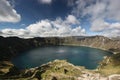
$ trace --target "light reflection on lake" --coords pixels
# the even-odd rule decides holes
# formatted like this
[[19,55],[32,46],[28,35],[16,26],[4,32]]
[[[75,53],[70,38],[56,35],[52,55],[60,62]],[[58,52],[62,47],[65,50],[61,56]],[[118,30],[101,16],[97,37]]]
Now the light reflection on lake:
[[52,47],[43,47],[31,50],[16,57],[17,58],[12,59],[12,61],[18,68],[22,69],[26,68],[30,68],[42,65],[43,64],[56,59],[64,59],[71,63],[75,65],[81,66],[85,66],[88,69],[95,69],[98,65],[101,60],[103,60],[103,57],[112,54],[106,51],[101,50],[87,47],[73,46],[54,46]]

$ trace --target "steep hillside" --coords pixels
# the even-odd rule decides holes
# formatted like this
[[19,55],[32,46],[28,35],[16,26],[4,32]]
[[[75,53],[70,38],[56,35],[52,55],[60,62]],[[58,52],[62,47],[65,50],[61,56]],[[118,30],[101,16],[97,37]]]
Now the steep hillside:
[[83,46],[93,47],[96,48],[103,49],[115,52],[120,52],[120,40],[114,40],[101,36],[84,37],[83,36],[79,37],[79,36],[77,37],[65,37],[59,38],[55,37],[47,38],[41,38],[37,37],[39,38],[24,39],[16,37],[11,37],[3,38],[5,37],[0,37],[0,60],[8,60],[13,57],[20,53],[24,52],[31,49],[38,47],[56,45],[68,45]]
[[11,37],[3,38],[5,37],[0,37],[0,60],[7,60],[11,58],[12,57],[16,56],[16,55],[26,51],[37,47],[49,46],[53,45],[51,46],[60,45],[70,45],[81,46],[85,46],[97,48],[111,51],[116,52],[120,52],[120,40],[114,40],[101,36],[95,36],[87,37],[81,36],[77,36],[75,37],[65,37],[59,38],[55,37],[47,38],[41,38],[37,37],[39,38],[24,39],[16,37]]
[[79,37],[81,38],[77,37],[73,37],[65,38],[64,43],[64,45],[72,45],[85,46],[97,48],[105,50],[109,50],[114,52],[117,51],[115,52],[120,52],[120,40],[113,40],[106,37],[100,36],[93,36],[91,37]]
[[59,38],[35,38],[27,39],[23,39],[16,37],[11,37],[3,38],[5,37],[0,37],[0,60],[8,60],[12,57],[16,56],[16,55],[26,51],[37,47],[45,46],[49,46],[53,45],[51,46],[58,45],[59,45],[60,41],[59,43]]
[[106,75],[107,76],[113,74],[120,74],[120,53],[115,54],[111,55],[113,56],[107,57],[103,60],[98,68],[100,73]]

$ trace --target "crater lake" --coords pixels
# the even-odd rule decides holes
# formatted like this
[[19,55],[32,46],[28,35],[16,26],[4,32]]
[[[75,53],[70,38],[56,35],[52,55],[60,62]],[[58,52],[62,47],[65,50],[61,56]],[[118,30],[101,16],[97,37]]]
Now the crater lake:
[[13,59],[12,60],[13,64],[20,69],[23,69],[36,67],[46,63],[50,61],[52,61],[56,59],[65,60],[66,60],[71,63],[78,66],[83,66],[88,69],[93,69],[98,68],[96,67],[100,64],[98,63],[103,60],[104,56],[108,56],[112,54],[111,52],[106,51],[94,48],[79,46],[49,46],[47,47],[41,47],[36,49],[30,50],[24,53],[20,53],[22,54],[17,56]]

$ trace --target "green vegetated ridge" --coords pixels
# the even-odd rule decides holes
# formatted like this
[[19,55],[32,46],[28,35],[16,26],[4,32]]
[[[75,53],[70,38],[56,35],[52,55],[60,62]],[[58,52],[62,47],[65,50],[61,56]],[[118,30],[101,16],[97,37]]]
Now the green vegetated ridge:
[[[97,77],[96,78],[97,80],[101,80],[99,78],[100,76],[102,80],[102,78],[108,78],[106,77],[112,74],[119,74],[120,72],[120,40],[110,39],[106,37],[100,36],[85,37],[83,36],[75,36],[73,37],[65,37],[59,38],[61,37],[43,38],[39,38],[23,39],[15,37],[7,37],[9,38],[0,37],[0,79],[19,80],[32,80],[30,79],[37,80],[74,80],[86,78],[92,78],[92,76],[95,78],[94,75],[95,76],[99,76]],[[94,71],[88,70],[82,67],[72,65],[66,61],[62,60],[63,61],[57,60],[47,63],[39,67],[26,70],[20,70],[15,67],[10,61],[11,58],[13,58],[23,52],[34,48],[46,46],[54,46],[58,45],[70,45],[81,46],[85,46],[92,47],[105,50],[110,51],[114,53],[111,57],[107,57],[101,62],[99,68]]]
[[120,53],[115,53],[117,54],[114,54],[110,57],[106,57],[100,64],[98,68],[100,73],[106,76],[113,74],[120,74]]

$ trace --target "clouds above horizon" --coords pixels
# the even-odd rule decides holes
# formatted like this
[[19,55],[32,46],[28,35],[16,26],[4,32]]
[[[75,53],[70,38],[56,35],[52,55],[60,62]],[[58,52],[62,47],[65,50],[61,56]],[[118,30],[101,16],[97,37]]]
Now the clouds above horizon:
[[[76,6],[73,8],[72,13],[78,17],[80,18],[87,17],[87,19],[91,24],[90,26],[90,30],[93,32],[103,32],[103,36],[105,32],[110,32],[106,35],[111,35],[110,31],[111,32],[116,31],[113,33],[112,34],[116,34],[113,36],[120,36],[116,33],[120,32],[120,29],[119,30],[118,27],[120,28],[120,27],[118,24],[120,24],[120,4],[119,6],[120,0],[77,0],[75,4]],[[117,23],[117,28],[115,26]],[[114,22],[112,22],[112,21],[116,21]],[[111,21],[110,23],[109,21],[110,21]]]
[[12,5],[10,5],[9,1],[5,0],[0,0],[0,22],[19,22],[21,19],[20,13],[19,15],[14,8],[13,9]]
[[[28,3],[28,5],[22,5],[22,4],[24,1],[21,0],[21,4],[16,8],[12,7],[12,6],[8,0],[0,0],[0,22],[18,22],[22,19],[21,18],[20,14],[17,13],[17,10],[20,12],[23,18],[19,25],[16,29],[8,28],[1,29],[0,32],[1,35],[8,36],[31,37],[38,37],[43,36],[41,37],[56,36],[70,36],[89,35],[96,35],[100,33],[101,35],[108,36],[119,36],[120,30],[120,4],[119,6],[120,0],[76,0],[32,0],[26,1],[25,0],[25,4]],[[24,8],[19,8],[19,6],[22,6]],[[27,25],[22,26],[20,25],[25,24]],[[21,13],[22,9],[25,11],[22,12]]]
[[[87,35],[84,33],[86,33],[85,29],[83,29],[79,26],[78,25],[80,24],[76,17],[72,15],[68,15],[65,20],[64,20],[60,18],[56,18],[56,20],[52,21],[47,19],[43,20],[40,21],[33,24],[31,24],[24,29],[12,29],[8,28],[6,29],[2,29],[0,32],[2,33],[1,35],[6,37],[9,36],[16,36],[24,38],[35,37],[51,37],[49,36],[54,37],[59,37],[72,36],[76,36]],[[76,26],[77,27],[72,27],[72,25]]]
[[[80,19],[75,21],[74,17],[69,15],[67,18],[72,18],[68,20],[67,21],[72,23],[73,21],[73,23],[81,25],[80,22],[82,18],[83,18],[90,22],[90,25],[86,26],[89,27],[89,31],[94,32],[95,32],[99,33],[99,31],[101,35],[109,36],[119,36],[120,28],[119,30],[120,26],[120,4],[119,6],[120,0],[113,0],[115,1],[111,0],[75,0],[77,1],[71,0],[66,0],[68,4],[68,5],[72,6],[73,10],[72,8],[71,14],[77,17],[78,19]],[[45,0],[49,2],[50,5],[52,2],[52,0],[50,0],[50,3],[49,0]],[[116,21],[114,22],[112,22],[112,21]],[[70,28],[72,26],[71,24]],[[84,26],[81,27],[84,28]],[[110,23],[109,21],[110,21],[111,21]],[[89,35],[88,33],[87,35]],[[111,34],[112,32],[112,35]]]

